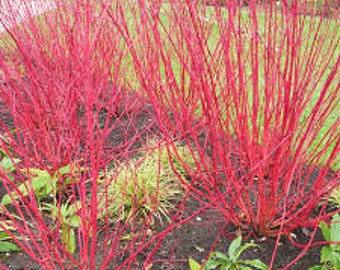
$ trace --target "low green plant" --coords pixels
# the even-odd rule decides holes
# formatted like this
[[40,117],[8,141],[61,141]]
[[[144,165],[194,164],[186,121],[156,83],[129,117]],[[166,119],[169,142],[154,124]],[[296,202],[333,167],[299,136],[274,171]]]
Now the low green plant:
[[246,243],[242,244],[242,236],[240,235],[234,240],[232,242],[229,247],[228,251],[228,255],[218,252],[212,252],[209,258],[206,263],[202,266],[192,258],[189,258],[189,265],[191,270],[202,270],[200,269],[207,270],[213,269],[228,270],[250,270],[255,268],[265,270],[269,268],[262,262],[258,259],[250,260],[244,260],[240,259],[241,254],[247,249],[251,247],[257,247],[258,245],[251,243]]
[[[1,202],[3,206],[14,203],[12,201],[16,201],[23,197],[27,196],[33,192],[39,201],[45,198],[49,195],[53,195],[54,196],[57,191],[58,187],[58,179],[71,173],[71,165],[67,165],[54,172],[55,173],[51,175],[47,170],[36,169],[38,168],[21,169],[20,171],[26,175],[26,177],[30,177],[30,179],[22,183],[18,187],[18,192],[14,190],[11,194],[7,194],[3,197]],[[64,184],[66,185],[75,180],[71,177],[65,177]]]
[[4,170],[5,174],[6,172],[7,174],[12,172],[15,171],[16,167],[15,166],[16,163],[20,162],[20,159],[14,158],[13,159],[9,157],[9,156],[6,152],[1,149],[0,150],[0,168]]
[[[115,220],[128,220],[133,214],[142,217],[147,217],[152,213],[154,217],[158,217],[160,221],[163,217],[168,218],[169,211],[174,208],[172,201],[183,192],[180,182],[171,165],[172,164],[178,174],[182,175],[185,180],[186,176],[185,169],[174,155],[168,153],[165,148],[160,148],[145,156],[139,159],[135,159],[126,164],[120,172],[117,177],[106,177],[110,183],[105,188],[99,195],[99,197],[106,197],[106,200],[101,200],[100,207],[102,211],[101,218],[109,217]],[[177,153],[182,159],[185,159],[188,166],[194,166],[193,156],[188,154],[189,148],[185,146],[178,146]]]
[[[4,223],[5,222],[0,222],[0,253],[6,253],[16,251],[20,251],[20,249],[15,243],[11,242],[12,237],[6,232],[7,231],[16,231],[14,230],[16,229],[9,225]],[[6,230],[5,232],[4,228],[6,228]]]
[[67,202],[59,206],[55,204],[44,203],[41,210],[49,211],[48,212],[52,219],[57,220],[59,225],[61,226],[61,238],[62,242],[65,246],[66,251],[72,254],[75,252],[76,244],[76,239],[74,229],[78,227],[81,223],[81,218],[77,213],[81,206],[79,201],[72,204]]
[[324,237],[330,244],[327,246],[322,247],[320,255],[320,259],[321,265],[316,265],[308,269],[310,270],[340,270],[340,214],[335,214],[332,219],[329,227],[324,221],[320,221],[320,228]]
[[[64,242],[66,251],[73,254],[76,246],[76,241],[74,232],[74,228],[79,226],[80,222],[80,217],[76,214],[79,209],[79,202],[72,204],[68,202],[58,205],[55,199],[56,197],[57,190],[64,187],[70,183],[77,180],[72,175],[78,172],[78,169],[71,171],[71,165],[67,165],[54,172],[52,176],[48,171],[35,168],[24,168],[19,171],[24,174],[26,178],[30,177],[31,178],[18,186],[18,191],[14,191],[9,194],[4,195],[1,201],[2,205],[5,206],[19,200],[23,197],[28,196],[33,191],[39,202],[43,199],[50,195],[54,198],[53,203],[41,203],[41,211],[48,211],[48,214],[61,225],[62,244]],[[8,156],[4,156],[2,160],[4,170],[11,172],[15,170],[14,164]],[[15,245],[10,242],[6,242],[5,249],[7,251],[17,250]],[[2,244],[1,236],[11,238],[4,232],[0,231],[0,244]],[[63,179],[62,187],[58,181],[59,179]],[[17,159],[13,159],[14,163]]]

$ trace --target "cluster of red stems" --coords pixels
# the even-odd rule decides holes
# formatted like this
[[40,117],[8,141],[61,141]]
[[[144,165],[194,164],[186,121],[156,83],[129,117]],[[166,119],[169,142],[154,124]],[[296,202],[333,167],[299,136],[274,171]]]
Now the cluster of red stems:
[[[340,58],[335,49],[340,46],[337,31],[324,16],[301,16],[301,1],[284,2],[280,4],[248,2],[246,8],[239,1],[230,0],[220,5],[189,0],[147,0],[125,1],[58,0],[46,2],[54,7],[35,17],[28,1],[22,1],[19,13],[16,1],[7,1],[5,9],[0,10],[0,21],[5,29],[1,36],[0,73],[0,146],[10,157],[21,159],[15,165],[17,170],[10,175],[0,170],[1,184],[6,191],[22,198],[9,207],[1,206],[0,228],[12,236],[17,245],[43,269],[66,269],[70,264],[79,269],[113,269],[130,269],[136,261],[138,253],[147,256],[140,269],[147,268],[160,245],[170,231],[189,220],[179,218],[186,198],[199,201],[203,209],[212,208],[222,214],[224,221],[263,236],[280,237],[299,227],[316,227],[320,220],[328,220],[334,212],[326,211],[325,206],[315,215],[315,210],[334,187],[339,186],[339,119],[324,125],[339,107],[339,74]],[[149,236],[151,222],[137,223],[132,219],[112,224],[98,220],[98,193],[103,172],[114,162],[123,162],[140,149],[140,145],[155,133],[153,126],[158,130],[156,135],[186,168],[189,179],[178,179],[186,186],[184,198],[165,230]],[[69,163],[87,170],[73,170],[77,180],[67,188],[81,204],[78,214],[81,221],[76,233],[77,252],[71,255],[60,240],[60,223],[48,224],[34,192],[25,197],[17,187],[18,183],[27,181],[30,175],[19,173],[22,168],[39,168],[53,173]],[[176,140],[189,146],[196,167],[187,166],[176,150]],[[132,238],[124,244],[120,241],[127,232]],[[147,113],[148,121],[140,123]],[[6,225],[15,227],[14,233]]]

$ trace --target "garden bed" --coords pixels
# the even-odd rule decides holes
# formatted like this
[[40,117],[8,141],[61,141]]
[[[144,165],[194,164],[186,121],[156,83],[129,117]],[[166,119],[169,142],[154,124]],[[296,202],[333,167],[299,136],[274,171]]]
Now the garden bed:
[[[207,1],[208,6],[188,1],[83,1],[57,1],[53,11],[39,15],[11,28],[6,38],[0,36],[0,116],[0,264],[4,269],[157,270],[187,270],[194,260],[202,264],[215,250],[235,258],[235,244],[240,238],[251,247],[244,250],[241,261],[260,260],[271,269],[304,269],[320,264],[320,255],[329,263],[336,262],[339,238],[333,220],[339,218],[336,200],[331,192],[340,185],[339,166],[338,72],[340,68],[338,23],[336,19],[319,16],[306,17],[297,2],[290,7],[250,3],[246,8],[240,1]],[[17,20],[13,17],[8,25],[17,25]],[[268,269],[262,263],[260,269]]]

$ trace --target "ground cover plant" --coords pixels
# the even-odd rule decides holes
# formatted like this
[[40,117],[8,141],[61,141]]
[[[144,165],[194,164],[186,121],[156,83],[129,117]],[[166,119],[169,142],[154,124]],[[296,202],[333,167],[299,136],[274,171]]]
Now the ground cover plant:
[[340,268],[340,256],[339,252],[340,248],[339,242],[340,218],[339,213],[333,216],[330,226],[328,226],[325,222],[321,221],[320,225],[322,232],[326,240],[330,243],[329,246],[324,246],[321,251],[321,256],[320,261],[323,265],[319,265],[309,268],[310,270],[325,269],[336,269]]
[[[10,249],[19,249],[29,257],[27,269],[157,269],[157,256],[162,255],[162,243],[171,243],[171,233],[188,225],[212,208],[225,229],[231,223],[241,234],[275,242],[268,265],[272,270],[280,241],[285,237],[302,250],[284,269],[289,268],[309,250],[320,221],[329,222],[338,209],[327,205],[333,191],[339,184],[339,87],[339,48],[338,17],[326,18],[323,11],[317,16],[304,16],[302,1],[283,2],[280,6],[248,0],[246,8],[238,1],[128,1],[57,0],[54,9],[38,16],[32,16],[27,4],[22,4],[28,19],[16,26],[15,10],[0,10],[0,24],[5,18],[13,21],[5,36],[0,36],[0,110],[1,186],[0,229],[2,242],[11,241]],[[312,231],[307,242],[295,242],[292,235],[303,228]],[[177,270],[170,250],[163,262]],[[206,259],[215,251],[216,238]],[[192,212],[186,205],[198,206]],[[9,11],[14,17],[2,16]],[[8,6],[14,6],[12,1],[5,1]],[[153,139],[157,147],[148,144]],[[184,268],[189,268],[187,256]]]
[[[246,243],[242,244],[242,236],[240,235],[236,238],[235,238],[228,249],[228,255],[223,254],[219,252],[212,252],[209,258],[206,263],[204,263],[204,270],[214,269],[218,268],[227,270],[238,269],[243,270],[250,269],[250,266],[256,269],[261,269],[265,270],[269,268],[265,264],[258,259],[254,260],[241,260],[240,257],[243,252],[247,249],[252,247],[256,247],[257,245],[253,243]],[[189,259],[190,270],[197,270],[201,269],[201,265],[192,259]]]

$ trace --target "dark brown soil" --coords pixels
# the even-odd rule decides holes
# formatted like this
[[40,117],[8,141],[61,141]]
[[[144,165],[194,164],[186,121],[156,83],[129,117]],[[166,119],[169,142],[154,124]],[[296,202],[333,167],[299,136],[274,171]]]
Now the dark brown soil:
[[[231,224],[225,224],[218,213],[210,209],[194,218],[192,222],[182,225],[168,234],[164,242],[155,257],[152,269],[157,270],[169,269],[174,270],[182,270],[189,269],[188,262],[188,258],[192,257],[199,262],[203,262],[212,250],[221,252],[227,254],[230,243],[239,231]],[[244,242],[253,242],[259,245],[255,248],[250,248],[245,251],[240,259],[259,259],[268,265],[271,261],[276,239],[256,238],[250,235],[244,235]],[[302,249],[295,246],[285,237],[279,240],[279,244],[272,269],[276,270],[281,269],[294,260],[300,253]],[[311,266],[319,264],[320,252],[321,246],[315,246],[308,249],[305,255],[288,269],[297,270],[306,270]],[[305,244],[311,239],[306,234],[307,230],[300,229],[293,232],[292,234],[296,242]],[[191,201],[187,206],[186,213],[198,211],[200,209],[200,205]],[[312,242],[323,241],[323,236],[318,231]]]

